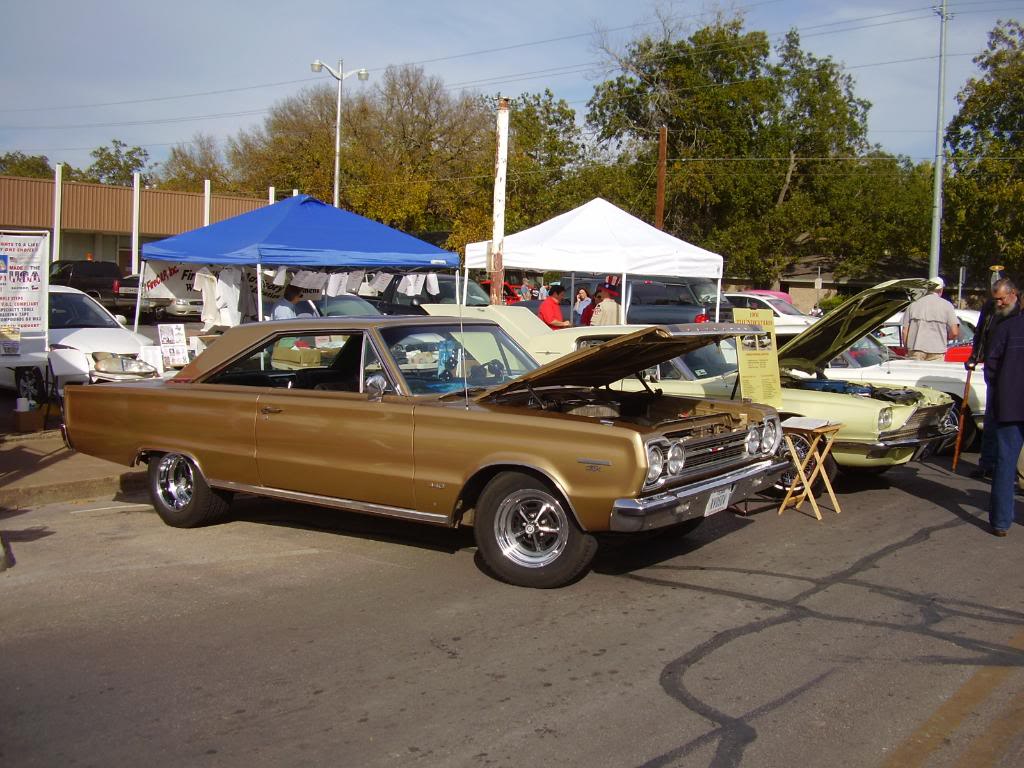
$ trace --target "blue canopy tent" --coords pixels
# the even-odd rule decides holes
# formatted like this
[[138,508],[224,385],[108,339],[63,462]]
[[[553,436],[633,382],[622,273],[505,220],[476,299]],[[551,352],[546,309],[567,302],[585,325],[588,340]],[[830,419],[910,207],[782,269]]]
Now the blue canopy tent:
[[[143,261],[154,259],[174,262],[218,265],[255,266],[259,276],[262,265],[283,266],[372,268],[376,267],[441,268],[458,266],[458,256],[412,236],[354,213],[333,207],[308,195],[297,195],[259,209],[166,239],[144,244],[142,248]],[[136,306],[136,326],[140,308]],[[261,302],[261,292],[257,290],[257,298]]]

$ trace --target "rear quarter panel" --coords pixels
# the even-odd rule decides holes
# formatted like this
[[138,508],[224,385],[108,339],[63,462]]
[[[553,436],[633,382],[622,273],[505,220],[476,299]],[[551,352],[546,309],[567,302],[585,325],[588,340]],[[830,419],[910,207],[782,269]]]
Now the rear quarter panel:
[[176,385],[157,381],[148,383],[84,385],[66,388],[65,396],[65,423],[75,451],[131,466],[141,451],[176,451],[194,457],[206,477],[253,484],[258,483],[254,453],[256,401],[263,388],[202,385]]

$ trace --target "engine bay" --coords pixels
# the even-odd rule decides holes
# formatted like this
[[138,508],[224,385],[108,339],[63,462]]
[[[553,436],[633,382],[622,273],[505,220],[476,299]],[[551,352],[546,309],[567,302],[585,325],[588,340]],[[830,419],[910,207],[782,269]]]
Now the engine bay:
[[787,388],[845,394],[865,397],[903,405],[913,405],[919,402],[921,398],[920,393],[913,389],[902,387],[884,387],[867,384],[820,378],[821,379],[790,379],[783,384]]

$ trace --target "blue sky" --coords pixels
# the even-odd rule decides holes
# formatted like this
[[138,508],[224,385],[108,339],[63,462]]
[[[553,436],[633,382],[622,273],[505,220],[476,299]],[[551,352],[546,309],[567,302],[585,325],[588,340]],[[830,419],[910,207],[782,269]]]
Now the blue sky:
[[[374,75],[390,64],[416,62],[454,88],[515,95],[549,88],[583,115],[594,84],[608,75],[605,57],[596,48],[596,30],[606,30],[607,39],[618,48],[638,35],[657,32],[656,7],[686,31],[708,22],[716,11],[743,11],[749,29],[765,30],[776,39],[792,26],[800,31],[805,49],[837,59],[856,78],[858,95],[871,101],[870,138],[888,150],[923,160],[933,155],[938,69],[939,22],[931,3],[914,0],[855,2],[795,0],[752,0],[718,4],[693,2],[625,3],[620,0],[517,0],[509,4],[468,2],[462,0],[292,3],[263,0],[178,0],[172,2],[93,0],[37,0],[7,4],[4,13],[4,42],[0,52],[0,152],[19,150],[82,167],[90,164],[89,150],[117,138],[147,148],[153,160],[163,160],[170,148],[201,131],[222,139],[258,122],[274,102],[324,77],[309,72],[314,57],[333,63],[343,56],[346,69],[370,68],[371,81],[346,80],[346,89],[373,88]],[[1022,18],[1024,0],[951,0],[945,97],[947,121],[955,112],[955,94],[976,71],[971,58],[982,50],[997,18]]]

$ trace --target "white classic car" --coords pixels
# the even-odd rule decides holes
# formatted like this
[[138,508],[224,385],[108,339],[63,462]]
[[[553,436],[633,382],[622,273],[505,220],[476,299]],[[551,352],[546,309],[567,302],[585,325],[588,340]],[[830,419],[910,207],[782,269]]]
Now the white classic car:
[[[63,355],[77,357],[80,373],[61,377],[57,382],[59,392],[66,382],[122,381],[157,377],[159,372],[153,367],[137,358],[142,346],[153,344],[150,340],[125,328],[120,320],[91,297],[76,289],[65,286],[50,285],[48,295],[49,348],[51,352],[60,351]],[[43,394],[44,368],[40,367],[17,369],[0,365],[0,387],[17,390],[19,395],[34,401],[40,401]]]
[[740,292],[722,294],[735,307],[759,310],[768,310],[773,313],[776,333],[785,333],[795,334],[814,324],[819,318],[807,315],[792,304],[779,297],[769,295]]

